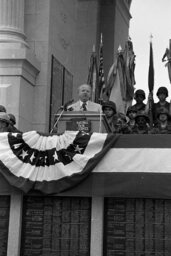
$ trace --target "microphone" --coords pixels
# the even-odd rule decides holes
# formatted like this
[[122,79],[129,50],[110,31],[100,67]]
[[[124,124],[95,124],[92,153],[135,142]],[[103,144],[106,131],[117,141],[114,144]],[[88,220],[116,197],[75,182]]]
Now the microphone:
[[66,108],[73,103],[74,99],[70,99],[72,100],[67,101],[64,105],[63,107],[64,111],[70,110],[70,111],[72,110]]

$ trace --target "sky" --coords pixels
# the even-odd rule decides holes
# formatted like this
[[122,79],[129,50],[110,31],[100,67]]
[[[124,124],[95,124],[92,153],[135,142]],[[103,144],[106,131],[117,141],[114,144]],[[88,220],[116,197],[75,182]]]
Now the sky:
[[136,82],[135,89],[141,89],[145,90],[147,96],[148,94],[148,77],[149,59],[150,39],[150,35],[152,35],[153,54],[154,68],[154,100],[158,101],[157,100],[156,93],[157,89],[161,86],[165,86],[169,91],[169,96],[166,100],[171,101],[171,85],[169,80],[167,67],[165,67],[165,62],[162,62],[162,58],[165,52],[166,48],[169,48],[169,39],[171,39],[171,0],[132,0],[130,12],[132,17],[130,24],[129,35],[132,41],[136,57],[135,78]]

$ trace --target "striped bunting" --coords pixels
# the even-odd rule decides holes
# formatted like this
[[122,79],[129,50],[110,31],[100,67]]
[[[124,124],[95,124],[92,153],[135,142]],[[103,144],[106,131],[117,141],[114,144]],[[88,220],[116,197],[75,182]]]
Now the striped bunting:
[[58,135],[47,136],[34,131],[23,133],[24,134],[12,133],[0,133],[0,172],[10,184],[26,192],[33,190],[37,190],[46,194],[57,193],[64,191],[78,184],[89,175],[102,158],[115,142],[117,140],[117,136],[95,133],[91,134],[82,132],[66,132],[62,135],[58,136]]
[[[130,135],[121,135],[99,164],[95,168],[88,178],[80,185],[74,189],[70,190],[70,195],[90,196],[115,197],[138,198],[166,198],[171,199],[171,135],[139,135],[134,134]],[[62,194],[66,196],[66,193]]]
[[66,132],[61,136],[54,135],[50,136],[41,134],[35,131],[31,131],[23,134],[11,133],[0,133],[0,174],[13,186],[20,189],[26,193],[30,191],[36,190],[46,194],[58,193],[63,195],[84,196],[99,196],[161,198],[171,198],[171,135],[119,135],[94,133],[74,132]]

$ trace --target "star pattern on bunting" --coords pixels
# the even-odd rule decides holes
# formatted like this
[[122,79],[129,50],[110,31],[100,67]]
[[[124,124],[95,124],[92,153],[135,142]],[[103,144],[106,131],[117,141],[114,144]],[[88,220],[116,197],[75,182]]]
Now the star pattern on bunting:
[[28,155],[27,151],[22,150],[21,157],[24,159],[27,155],[28,157]]
[[33,162],[35,158],[34,152],[30,157],[30,162]]
[[10,147],[13,152],[18,159],[23,162],[26,163],[39,167],[40,166],[47,166],[54,165],[60,162],[64,165],[66,165],[72,162],[75,155],[78,154],[84,154],[84,151],[87,146],[89,140],[91,136],[90,134],[83,131],[77,133],[72,143],[67,146],[69,147],[65,148],[61,148],[60,150],[56,150],[56,146],[55,148],[51,148],[39,150],[35,148],[35,143],[33,148],[27,144],[23,137],[23,134],[11,133],[8,134],[8,139]]
[[19,148],[22,144],[23,143],[19,143],[14,145],[14,149],[15,149]]
[[75,150],[74,151],[79,153],[80,154],[83,152],[81,151],[85,148],[81,148],[78,144],[75,146]]
[[12,133],[12,136],[17,137],[18,137],[19,134],[17,133]]
[[58,160],[58,156],[56,150],[53,155],[54,161]]

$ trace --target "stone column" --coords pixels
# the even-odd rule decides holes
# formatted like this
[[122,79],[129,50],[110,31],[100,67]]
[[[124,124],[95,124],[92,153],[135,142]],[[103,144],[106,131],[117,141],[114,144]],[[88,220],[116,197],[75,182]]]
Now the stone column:
[[4,105],[6,108],[8,113],[12,113],[16,116],[17,126],[20,130],[25,131],[32,129],[32,116],[33,110],[34,88],[36,84],[36,79],[37,75],[40,70],[40,65],[33,51],[31,51],[25,39],[24,30],[24,6],[25,0],[0,0],[0,105]]
[[25,40],[24,29],[24,0],[0,0],[0,43],[5,42],[5,43],[9,42],[17,42],[21,43],[26,44]]

